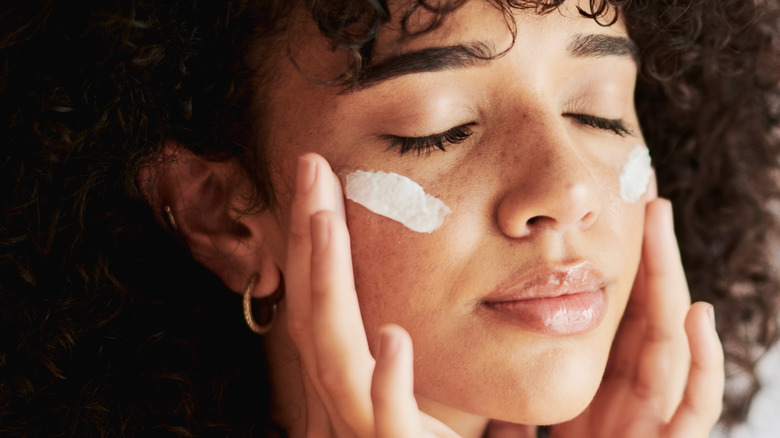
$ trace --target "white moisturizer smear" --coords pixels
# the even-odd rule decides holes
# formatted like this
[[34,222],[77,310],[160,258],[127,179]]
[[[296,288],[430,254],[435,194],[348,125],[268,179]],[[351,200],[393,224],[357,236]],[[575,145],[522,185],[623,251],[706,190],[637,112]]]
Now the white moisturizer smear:
[[652,175],[651,159],[648,148],[644,145],[637,145],[631,151],[619,177],[620,181],[621,196],[624,201],[631,203],[635,203],[647,192],[649,183]]
[[372,172],[358,170],[346,175],[346,183],[345,192],[347,198],[365,207],[375,213],[397,221],[413,231],[424,233],[430,233],[437,229],[443,223],[445,216],[451,213],[451,209],[440,200],[426,193],[420,185],[408,178],[398,174],[380,171]]

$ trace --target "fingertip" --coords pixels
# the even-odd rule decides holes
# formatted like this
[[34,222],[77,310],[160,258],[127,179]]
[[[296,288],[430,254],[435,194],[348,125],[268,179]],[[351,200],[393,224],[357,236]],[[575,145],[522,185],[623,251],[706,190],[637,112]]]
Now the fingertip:
[[387,387],[386,382],[390,381],[394,382],[392,386],[403,388],[409,391],[413,391],[413,356],[411,346],[411,340],[407,332],[399,326],[393,324],[389,324],[379,328],[379,345],[376,354],[376,377],[380,377],[386,383],[381,386]]
[[308,162],[312,163],[317,167],[321,162],[329,167],[326,159],[321,155],[314,152],[307,152],[300,155],[298,158],[299,165],[302,162]]
[[316,196],[328,195],[320,189],[315,193],[311,191],[319,186],[322,187],[331,184],[332,175],[334,175],[328,162],[322,155],[311,152],[298,156],[295,183],[295,196],[299,198],[305,198],[309,195]]
[[644,255],[649,276],[659,273],[668,273],[673,272],[684,279],[684,273],[674,227],[672,204],[668,199],[659,198],[647,204],[646,216],[646,226],[644,238]]
[[713,304],[701,301],[693,304],[686,320],[686,330],[688,334],[691,353],[691,365],[692,371],[697,371],[709,377],[711,390],[722,395],[725,382],[724,359],[724,352],[715,325],[715,317]]
[[691,331],[699,327],[700,327],[707,331],[715,331],[715,320],[714,305],[704,301],[693,302],[686,318],[686,330]]
[[411,348],[411,340],[408,333],[404,329],[397,325],[393,324],[387,324],[379,328],[380,340],[380,344],[378,354],[378,359],[387,361],[394,359]]
[[656,222],[660,221],[662,223],[672,223],[673,219],[673,206],[670,200],[665,198],[657,197],[647,202],[646,208],[648,219],[655,219]]
[[331,166],[328,161],[322,155],[312,152],[308,152],[303,154],[298,157],[298,163],[300,167],[302,165],[312,167],[316,170],[315,176],[317,177],[326,176],[332,172]]
[[691,349],[698,348],[702,350],[698,352],[692,351],[692,354],[697,354],[693,359],[700,359],[700,362],[711,364],[714,359],[716,364],[721,364],[725,360],[716,327],[714,307],[712,304],[702,301],[693,303],[686,319],[686,330],[691,342]]
[[335,201],[334,209],[341,219],[346,220],[346,216],[344,196],[343,188],[340,180],[338,176],[333,172],[334,188],[334,203]]
[[311,216],[317,211],[333,209],[331,180],[330,176],[323,182],[323,176],[327,176],[330,172],[330,166],[323,157],[314,153],[307,153],[298,157],[294,191],[290,211],[290,224],[289,233],[292,243],[308,246]]
[[708,322],[710,323],[712,329],[716,331],[716,323],[714,307],[711,303],[706,303],[706,308],[705,310],[708,318]]
[[298,157],[297,166],[295,192],[298,195],[306,194],[310,190],[314,183],[317,172],[317,162],[313,155],[316,154],[305,154]]
[[669,426],[672,436],[694,436],[702,431],[709,432],[720,416],[722,410],[725,379],[725,373],[723,363],[723,350],[715,330],[712,305],[705,302],[696,302],[690,307],[686,320],[685,328],[688,335],[691,354],[691,364],[688,376],[688,381],[683,400],[679,406]]
[[419,411],[413,394],[414,390],[411,349],[411,340],[407,332],[398,326],[390,324],[379,328],[379,346],[377,354],[377,360],[372,381],[371,394],[373,405],[377,438],[405,436],[416,436],[419,432]]
[[380,330],[380,342],[378,354],[378,360],[387,361],[392,361],[398,353],[400,341],[398,337],[390,327],[382,327]]

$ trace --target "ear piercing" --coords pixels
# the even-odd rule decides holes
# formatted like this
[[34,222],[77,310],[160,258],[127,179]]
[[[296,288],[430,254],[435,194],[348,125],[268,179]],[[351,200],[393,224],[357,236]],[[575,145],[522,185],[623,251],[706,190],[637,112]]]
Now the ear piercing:
[[262,335],[270,331],[274,322],[277,308],[277,304],[274,302],[270,308],[270,315],[266,317],[267,321],[264,325],[258,325],[253,316],[252,307],[252,300],[251,293],[254,288],[255,284],[259,278],[259,274],[256,273],[250,277],[243,294],[243,311],[245,320],[248,327],[257,334]]
[[[252,308],[252,298],[251,293],[255,285],[259,278],[259,274],[256,273],[250,277],[243,294],[243,308],[244,318],[248,327],[254,332],[260,335],[266,334],[272,328],[275,318],[277,306],[275,301],[266,312],[266,316],[267,322],[263,325],[258,324],[254,318]],[[166,205],[162,209],[163,214],[163,218],[171,231],[178,231],[179,228],[174,215],[170,206]]]
[[169,228],[173,231],[178,231],[179,229],[175,218],[171,208],[169,205],[165,205],[163,209],[163,217]]

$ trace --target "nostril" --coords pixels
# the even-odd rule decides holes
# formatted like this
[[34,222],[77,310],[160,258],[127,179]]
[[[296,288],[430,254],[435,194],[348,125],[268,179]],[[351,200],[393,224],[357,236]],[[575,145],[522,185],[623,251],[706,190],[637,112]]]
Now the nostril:
[[542,220],[544,218],[541,216],[536,216],[527,220],[527,224],[528,226],[532,226],[536,224]]

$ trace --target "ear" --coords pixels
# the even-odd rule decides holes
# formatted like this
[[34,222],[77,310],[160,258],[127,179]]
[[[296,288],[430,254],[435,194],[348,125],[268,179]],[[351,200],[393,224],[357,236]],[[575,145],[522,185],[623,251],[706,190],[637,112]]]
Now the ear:
[[270,295],[279,287],[280,279],[279,265],[281,256],[269,236],[278,236],[274,221],[270,214],[245,213],[246,190],[252,182],[247,180],[235,161],[211,161],[195,154],[174,141],[169,140],[164,143],[162,154],[138,170],[136,177],[137,185],[151,206],[158,222],[169,229],[188,247],[196,261],[218,275],[229,289],[242,294],[253,274],[260,274],[251,295],[256,298]]

